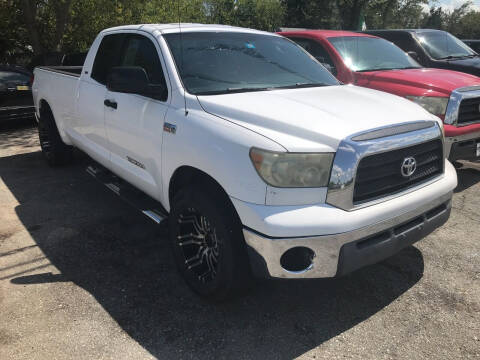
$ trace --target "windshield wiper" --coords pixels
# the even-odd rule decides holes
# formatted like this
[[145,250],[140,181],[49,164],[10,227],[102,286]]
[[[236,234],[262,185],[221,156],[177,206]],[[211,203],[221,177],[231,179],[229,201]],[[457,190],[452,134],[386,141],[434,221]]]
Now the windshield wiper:
[[206,91],[197,93],[194,95],[215,95],[235,93],[249,92],[262,91],[266,91],[286,89],[302,88],[313,87],[318,87],[329,86],[329,84],[323,83],[297,83],[293,85],[280,86],[276,87],[256,87],[234,88],[230,88],[219,90]]
[[378,68],[370,69],[358,70],[355,72],[367,72],[382,71],[397,70],[414,69],[418,69],[422,67],[414,66],[410,66],[412,67],[402,67],[394,68],[396,67],[390,68]]
[[267,91],[273,89],[269,87],[246,87],[244,88],[230,88],[219,90],[214,90],[195,93],[195,95],[217,95],[235,93],[247,92],[262,91]]
[[473,54],[469,55],[457,55],[455,56],[451,55],[444,57],[439,58],[436,60],[445,60],[456,59],[467,58],[479,56],[478,54]]
[[367,72],[380,71],[395,70],[397,69],[387,68],[375,68],[373,69],[368,69],[358,70],[355,72]]
[[295,83],[297,84],[276,87],[270,88],[273,89],[288,89],[299,88],[318,87],[328,86],[331,84],[323,83]]

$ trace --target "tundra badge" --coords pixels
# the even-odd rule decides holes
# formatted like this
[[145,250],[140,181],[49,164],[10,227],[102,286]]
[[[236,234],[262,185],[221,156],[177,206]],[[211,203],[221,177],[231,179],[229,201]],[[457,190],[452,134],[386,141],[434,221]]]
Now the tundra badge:
[[128,156],[127,155],[127,160],[133,164],[143,169],[145,169],[145,165],[132,158]]

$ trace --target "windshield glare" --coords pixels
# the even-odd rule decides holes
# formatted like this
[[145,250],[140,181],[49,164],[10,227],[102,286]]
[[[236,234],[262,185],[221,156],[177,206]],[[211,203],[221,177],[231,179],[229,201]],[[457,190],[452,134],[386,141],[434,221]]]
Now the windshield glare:
[[327,39],[335,48],[339,53],[347,66],[353,71],[367,71],[418,68],[422,67],[419,64],[399,48],[390,42],[380,38],[364,37],[334,37]]
[[181,34],[177,33],[164,35],[171,50],[184,85],[189,93],[200,95],[218,94],[232,92],[270,90],[274,88],[336,85],[340,84],[331,74],[312,57],[296,44],[282,37],[259,34],[226,32],[186,32]]
[[460,40],[446,32],[435,31],[437,32],[424,32],[417,34],[418,40],[427,53],[434,59],[440,59],[452,57],[462,57],[475,55],[475,52]]

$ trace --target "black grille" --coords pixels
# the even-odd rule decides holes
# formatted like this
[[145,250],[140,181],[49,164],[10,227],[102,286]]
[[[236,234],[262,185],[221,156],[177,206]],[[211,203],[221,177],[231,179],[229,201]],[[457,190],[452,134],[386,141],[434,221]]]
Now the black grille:
[[473,98],[469,99],[465,99],[461,102],[459,110],[458,120],[458,124],[468,123],[475,122],[480,122],[480,98]]
[[[442,173],[443,171],[443,146],[440,138],[424,143],[383,153],[368,156],[362,159],[358,165],[353,200],[355,204],[372,200],[381,197],[393,194],[412,186],[428,180]],[[416,161],[416,171],[409,177],[404,177],[401,172],[401,169],[404,159],[408,157],[413,157]]]

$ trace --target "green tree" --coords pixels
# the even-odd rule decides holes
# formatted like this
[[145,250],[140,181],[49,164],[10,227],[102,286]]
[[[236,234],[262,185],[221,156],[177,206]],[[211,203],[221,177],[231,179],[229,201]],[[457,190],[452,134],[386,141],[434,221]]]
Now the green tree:
[[459,22],[454,34],[460,38],[465,39],[480,39],[480,12],[472,10],[465,14]]
[[421,26],[424,15],[422,6],[428,4],[428,0],[377,0],[379,1],[369,2],[366,10],[368,27],[372,29],[383,29],[406,28],[417,28]]
[[321,28],[338,29],[342,27],[342,23],[339,14],[339,0],[333,0],[317,1],[309,0],[284,0],[285,14],[285,27],[302,28]]

